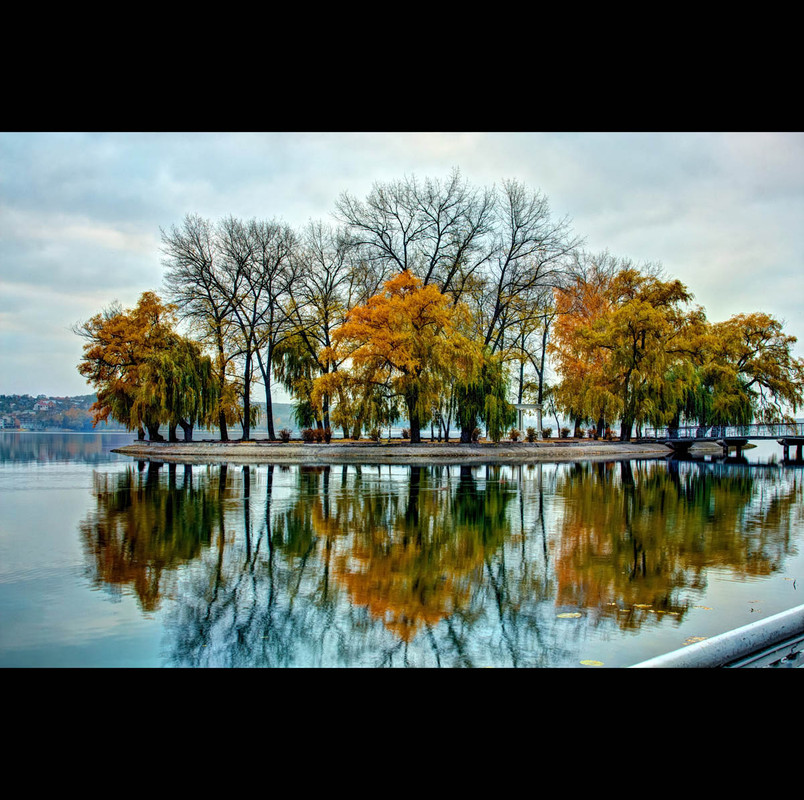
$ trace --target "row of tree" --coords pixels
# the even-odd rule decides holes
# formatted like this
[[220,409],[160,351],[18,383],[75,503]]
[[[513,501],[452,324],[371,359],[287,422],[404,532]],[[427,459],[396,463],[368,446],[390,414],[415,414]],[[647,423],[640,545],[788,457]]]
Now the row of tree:
[[804,385],[804,362],[792,355],[796,338],[785,334],[782,323],[766,313],[738,314],[723,322],[710,323],[701,307],[691,305],[692,295],[679,280],[664,280],[659,269],[649,266],[637,269],[632,263],[603,254],[599,256],[580,255],[569,282],[556,292],[555,319],[549,349],[560,377],[554,391],[556,405],[578,423],[595,423],[599,434],[608,420],[621,420],[620,439],[630,440],[634,426],[727,425],[786,420],[802,404]]
[[[758,414],[776,416],[801,403],[804,366],[790,354],[794,340],[768,315],[739,316],[718,325],[708,324],[702,309],[690,308],[691,294],[679,281],[665,280],[658,268],[586,253],[566,219],[555,220],[544,195],[512,180],[491,188],[474,188],[455,171],[446,181],[408,179],[375,185],[364,201],[343,193],[336,206],[334,226],[312,221],[299,232],[282,222],[225,218],[215,223],[191,215],[162,234],[167,302],[148,292],[130,312],[114,306],[75,329],[88,340],[79,369],[98,392],[96,419],[112,417],[156,438],[159,424],[183,428],[188,439],[195,424],[215,426],[226,441],[229,425],[240,424],[247,440],[257,419],[251,396],[255,381],[264,386],[268,438],[275,439],[271,392],[276,380],[293,396],[299,427],[341,427],[346,438],[405,417],[413,443],[421,440],[421,429],[429,423],[447,435],[454,424],[468,442],[479,423],[496,442],[514,421],[512,401],[546,403],[575,420],[604,426],[621,419],[621,438],[630,439],[634,425],[688,420],[741,422]],[[550,386],[545,378],[549,362],[555,365],[558,377]]]

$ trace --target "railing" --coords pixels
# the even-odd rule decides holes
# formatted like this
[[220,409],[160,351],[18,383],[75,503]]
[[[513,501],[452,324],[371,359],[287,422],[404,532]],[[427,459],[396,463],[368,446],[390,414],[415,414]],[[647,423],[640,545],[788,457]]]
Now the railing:
[[804,662],[804,604],[734,630],[637,664],[631,668],[722,668],[801,667]]
[[665,439],[711,439],[734,438],[775,438],[798,437],[804,436],[804,423],[780,423],[776,424],[759,424],[724,426],[710,426],[702,425],[679,427],[647,428],[642,438]]

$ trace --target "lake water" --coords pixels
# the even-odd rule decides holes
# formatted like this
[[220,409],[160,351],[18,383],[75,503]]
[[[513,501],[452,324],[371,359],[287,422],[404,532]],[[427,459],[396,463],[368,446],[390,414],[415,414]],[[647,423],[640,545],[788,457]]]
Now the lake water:
[[570,667],[584,669],[623,667],[804,604],[804,468],[782,463],[782,447],[768,442],[746,452],[743,462],[644,460],[467,467],[362,465],[324,467],[148,464],[109,451],[132,440],[131,434],[63,434],[0,432],[0,667]]

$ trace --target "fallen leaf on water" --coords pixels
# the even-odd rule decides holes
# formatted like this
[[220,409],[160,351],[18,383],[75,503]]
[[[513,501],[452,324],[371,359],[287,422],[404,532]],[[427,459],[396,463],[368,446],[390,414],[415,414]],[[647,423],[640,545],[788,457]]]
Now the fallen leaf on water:
[[697,605],[692,607],[705,610],[712,610],[712,608],[710,607]]
[[602,666],[603,662],[595,660],[582,660],[579,664],[590,666]]
[[565,612],[557,615],[558,618],[577,618],[583,616],[578,612]]
[[687,638],[682,644],[686,645],[702,641],[708,638],[704,636],[693,636]]

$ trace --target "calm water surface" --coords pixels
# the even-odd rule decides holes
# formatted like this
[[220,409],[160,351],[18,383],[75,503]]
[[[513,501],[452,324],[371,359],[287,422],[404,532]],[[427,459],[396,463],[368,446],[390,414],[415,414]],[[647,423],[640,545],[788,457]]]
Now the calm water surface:
[[138,462],[109,451],[132,440],[131,434],[52,434],[0,432],[0,666],[9,667],[408,667],[623,667],[804,603],[803,468],[781,463],[781,446],[768,443],[747,452],[743,462],[646,460],[468,467],[204,465],[188,466]]

